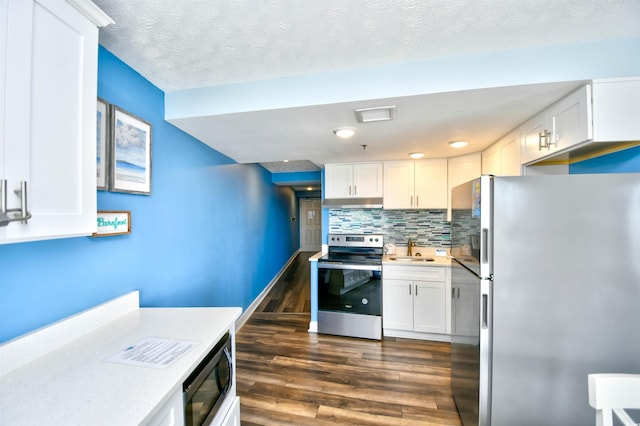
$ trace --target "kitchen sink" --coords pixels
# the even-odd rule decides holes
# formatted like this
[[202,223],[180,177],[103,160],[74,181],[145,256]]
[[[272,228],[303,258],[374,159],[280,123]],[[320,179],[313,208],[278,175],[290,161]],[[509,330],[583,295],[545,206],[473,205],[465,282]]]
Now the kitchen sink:
[[434,261],[434,259],[430,257],[408,256],[391,256],[390,255],[389,260],[403,262],[430,262]]

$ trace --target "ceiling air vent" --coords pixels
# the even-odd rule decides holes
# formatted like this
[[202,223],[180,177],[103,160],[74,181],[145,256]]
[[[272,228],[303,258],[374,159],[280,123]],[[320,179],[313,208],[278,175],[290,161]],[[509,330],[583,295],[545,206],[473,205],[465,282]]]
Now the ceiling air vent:
[[396,106],[383,106],[385,107],[380,107],[357,109],[355,111],[356,118],[358,122],[363,123],[382,121],[386,121],[393,120],[396,114]]

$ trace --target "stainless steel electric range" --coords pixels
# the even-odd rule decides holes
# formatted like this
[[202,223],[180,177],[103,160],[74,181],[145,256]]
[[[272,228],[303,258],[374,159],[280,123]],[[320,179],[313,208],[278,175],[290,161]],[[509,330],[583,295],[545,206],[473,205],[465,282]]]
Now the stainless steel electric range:
[[382,274],[383,236],[378,234],[328,234],[328,253],[318,260],[318,332],[321,333],[380,340],[382,336]]

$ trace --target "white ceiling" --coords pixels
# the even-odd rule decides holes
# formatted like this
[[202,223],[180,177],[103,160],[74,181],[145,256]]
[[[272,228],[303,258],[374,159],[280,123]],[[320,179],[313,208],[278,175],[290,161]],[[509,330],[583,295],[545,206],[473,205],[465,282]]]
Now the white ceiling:
[[[317,0],[313,1],[277,0],[94,0],[116,23],[100,30],[100,43],[166,93],[213,87],[242,87],[274,80],[282,87],[297,76],[322,76],[347,70],[361,70],[364,77],[373,67],[496,51],[640,37],[640,0]],[[261,163],[271,171],[313,170],[327,162],[404,159],[410,151],[424,151],[429,158],[443,157],[481,150],[529,117],[577,86],[579,81],[551,83],[375,98],[360,97],[333,103],[290,103],[296,107],[262,108],[192,115],[172,122],[239,163]],[[354,108],[395,105],[398,117],[392,122],[363,124],[355,122]],[[330,131],[345,124],[359,131],[350,142],[339,142]],[[464,150],[453,153],[445,142],[463,137],[473,143]]]

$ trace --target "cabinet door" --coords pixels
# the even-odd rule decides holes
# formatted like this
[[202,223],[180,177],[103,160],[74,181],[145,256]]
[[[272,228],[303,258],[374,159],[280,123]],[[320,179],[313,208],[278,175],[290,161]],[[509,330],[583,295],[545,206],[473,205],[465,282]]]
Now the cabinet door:
[[353,196],[358,198],[381,197],[383,196],[383,171],[382,162],[377,163],[359,163],[353,165]]
[[547,154],[546,148],[540,148],[540,134],[546,131],[552,131],[547,125],[547,116],[545,110],[528,121],[520,127],[522,144],[521,149],[521,161],[523,165]]
[[482,153],[482,173],[485,174],[501,175],[502,173],[500,150],[501,147],[499,142],[490,147]]
[[447,159],[435,159],[433,160],[425,160],[415,161],[415,198],[414,207],[421,209],[447,209],[447,197],[448,184],[447,180],[448,172]]
[[383,207],[386,209],[408,209],[413,207],[414,199],[414,161],[388,161],[384,163],[384,188]]
[[413,293],[412,282],[407,280],[387,279],[383,279],[383,328],[413,331]]
[[224,419],[222,421],[221,426],[241,426],[240,415],[240,398],[236,396]]
[[630,78],[599,80],[592,85],[593,108],[593,125],[594,141],[640,141],[640,117],[638,113],[638,100],[640,100],[640,77]]
[[476,287],[469,285],[462,285],[457,289],[456,296],[457,311],[456,320],[456,334],[472,339],[479,335],[480,301],[480,295]]
[[27,182],[28,208],[33,216],[27,224],[13,223],[6,227],[4,243],[91,234],[96,228],[96,178],[95,163],[98,29],[64,0],[9,1],[9,25],[7,33],[7,48],[5,99],[6,104],[4,138],[5,149],[2,159],[8,184],[8,208],[20,207],[20,198],[13,193],[23,180]]
[[327,164],[325,167],[325,198],[349,198],[353,196],[352,192],[353,178],[353,164]]
[[447,193],[448,201],[448,210],[447,215],[449,221],[451,218],[451,190],[456,186],[477,178],[481,176],[481,153],[477,153],[448,159],[448,189]]
[[448,158],[448,179],[451,188],[474,179],[480,177],[481,173],[481,153],[472,154],[458,157]]
[[446,333],[445,290],[445,286],[443,282],[428,282],[416,281],[414,284],[415,293],[414,294],[414,331],[418,332],[439,333]]
[[520,176],[522,168],[520,158],[520,133],[516,131],[508,135],[504,144],[500,148],[501,176]]
[[591,139],[592,139],[592,134],[591,94],[590,85],[586,85],[558,102],[551,107],[547,113],[548,119],[552,128],[552,143],[547,152],[552,152],[561,150]]

